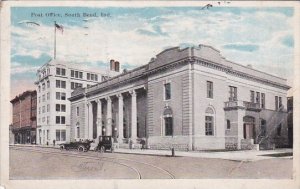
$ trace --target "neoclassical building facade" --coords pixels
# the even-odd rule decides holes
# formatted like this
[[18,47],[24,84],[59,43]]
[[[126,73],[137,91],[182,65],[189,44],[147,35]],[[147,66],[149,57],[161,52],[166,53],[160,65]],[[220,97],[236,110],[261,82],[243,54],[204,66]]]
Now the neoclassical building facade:
[[85,88],[78,88],[74,91],[69,99],[71,103],[71,127],[70,134],[71,140],[82,139],[95,139],[101,135],[113,136],[115,141],[121,147],[127,147],[129,139],[136,144],[144,137],[150,149],[168,149],[173,148],[181,150],[234,149],[247,149],[260,146],[264,148],[285,146],[287,142],[287,114],[286,109],[287,97],[287,91],[290,87],[286,85],[286,80],[254,69],[250,66],[245,66],[226,60],[219,51],[210,46],[204,45],[181,49],[177,47],[166,49],[151,59],[149,63],[145,65],[119,75],[98,84]]

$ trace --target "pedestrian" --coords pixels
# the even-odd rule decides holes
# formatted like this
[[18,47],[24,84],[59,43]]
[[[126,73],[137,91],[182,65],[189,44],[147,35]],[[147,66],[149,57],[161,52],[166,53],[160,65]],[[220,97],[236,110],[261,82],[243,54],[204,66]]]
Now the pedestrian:
[[141,150],[145,149],[145,140],[143,138],[141,141],[141,146],[142,144],[141,149]]
[[53,146],[55,146],[55,140],[53,140]]

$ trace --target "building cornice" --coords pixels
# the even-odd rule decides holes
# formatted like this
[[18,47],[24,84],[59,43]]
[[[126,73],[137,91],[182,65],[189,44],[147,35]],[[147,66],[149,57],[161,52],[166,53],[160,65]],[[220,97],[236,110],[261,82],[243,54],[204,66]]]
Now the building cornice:
[[216,63],[196,57],[193,57],[194,60],[195,58],[195,63],[199,65],[207,67],[221,71],[226,72],[226,74],[229,74],[234,76],[237,77],[249,80],[258,82],[271,86],[279,88],[286,90],[290,89],[291,87],[287,85],[285,85],[275,82],[265,79],[254,76],[251,75],[246,73],[235,70],[230,67],[220,64]]
[[[172,62],[167,62],[162,65],[157,67],[150,65],[156,63],[154,59],[149,63],[117,76],[111,78],[105,81],[98,84],[92,86],[81,92],[84,94],[79,96],[76,94],[76,100],[84,96],[88,97],[105,91],[119,86],[123,86],[130,83],[134,82],[138,80],[146,80],[150,76],[168,70],[175,69],[178,65],[192,64],[196,64],[213,69],[226,73],[227,75],[231,75],[236,77],[245,79],[261,83],[267,85],[286,90],[292,88],[287,85],[277,82],[266,79],[240,71],[236,70],[230,66],[226,65],[213,61],[208,60],[197,56],[189,56],[191,55],[183,57],[185,58],[178,59]],[[163,54],[168,51],[162,51],[159,55]],[[72,97],[68,99],[72,100],[71,101],[75,98]],[[272,76],[278,78],[280,77]],[[264,72],[258,71],[262,73]]]

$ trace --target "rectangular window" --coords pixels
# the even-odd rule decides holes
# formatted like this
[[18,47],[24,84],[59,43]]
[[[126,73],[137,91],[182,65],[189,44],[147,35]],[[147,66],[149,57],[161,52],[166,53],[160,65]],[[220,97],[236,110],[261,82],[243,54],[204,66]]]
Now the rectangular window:
[[165,136],[172,136],[173,134],[173,124],[172,117],[166,117],[164,118],[165,122]]
[[282,97],[279,97],[279,109],[282,108]]
[[66,130],[61,130],[61,141],[65,141],[66,139]]
[[56,68],[56,75],[60,75],[61,73],[61,69],[60,68]]
[[78,71],[75,71],[75,78],[78,78],[79,76],[79,75]]
[[50,118],[51,117],[47,116],[47,124],[51,123],[50,122]]
[[62,72],[61,75],[64,76],[66,75],[66,70],[62,68],[61,71]]
[[45,102],[45,95],[42,95],[42,101]]
[[45,83],[43,83],[42,85],[42,89],[44,92],[45,88]]
[[74,70],[71,70],[71,77],[74,77]]
[[60,88],[61,87],[60,83],[61,85],[60,80],[56,80],[56,88]]
[[45,117],[42,117],[42,121],[44,124],[45,121]]
[[56,116],[56,124],[60,124],[60,116]]
[[98,81],[98,76],[99,75],[95,74],[95,81]]
[[81,72],[79,72],[79,78],[83,79],[81,78],[83,78],[83,73]]
[[226,126],[227,130],[230,130],[231,127],[230,120],[227,120],[227,128]]
[[79,116],[79,107],[76,107],[76,115]]
[[65,90],[66,86],[66,81],[61,81],[61,88],[64,88]]
[[94,80],[94,74],[91,74],[91,80]]
[[47,81],[47,88],[50,88],[50,81]]
[[76,128],[77,132],[76,130],[77,136],[77,138],[80,138],[80,127],[78,127]]
[[278,102],[278,96],[275,96],[275,110],[278,110],[279,109]]
[[60,130],[56,130],[56,141],[60,141]]
[[61,116],[61,124],[65,124],[65,116]]
[[42,113],[45,113],[45,106],[43,106],[42,109]]
[[56,92],[56,99],[59,100],[60,100],[60,92]]
[[265,107],[265,94],[263,93],[261,93],[261,108],[264,109]]
[[255,92],[254,91],[250,91],[250,102],[255,103]]
[[65,76],[66,74],[66,70],[63,68],[56,68],[56,75],[60,75]]
[[205,116],[205,135],[209,136],[214,135],[213,130],[214,125],[213,124],[213,116]]
[[47,130],[47,140],[49,140],[49,130]]
[[229,101],[237,101],[237,87],[231,86],[229,86],[229,92],[230,94]]
[[47,100],[50,100],[50,93],[48,91],[47,96]]
[[66,93],[62,93],[60,94],[61,96],[61,100],[66,100]]
[[213,82],[209,81],[207,81],[207,98],[213,98]]
[[166,83],[164,86],[165,90],[165,100],[167,100],[171,99],[171,84],[170,83]]
[[90,80],[90,73],[87,73],[87,80]]
[[66,112],[66,105],[62,104],[61,107],[61,112]]
[[60,112],[60,104],[56,104],[56,111],[59,112]]
[[50,106],[51,105],[47,104],[47,112],[50,112]]
[[260,104],[260,92],[256,92],[256,103],[259,104]]
[[41,112],[41,107],[39,107],[39,115]]
[[73,82],[71,82],[71,89],[74,89],[75,87],[75,83]]

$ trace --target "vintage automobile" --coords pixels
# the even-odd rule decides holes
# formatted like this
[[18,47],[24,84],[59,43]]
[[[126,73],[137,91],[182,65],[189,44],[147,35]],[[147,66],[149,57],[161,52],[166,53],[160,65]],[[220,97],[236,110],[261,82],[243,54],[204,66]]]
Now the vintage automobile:
[[114,149],[113,148],[113,140],[112,136],[99,136],[99,142],[95,149],[93,150],[98,151],[102,153],[108,150],[110,150],[112,153]]
[[75,149],[81,152],[87,152],[90,148],[90,144],[93,142],[89,140],[81,140],[79,141],[75,141],[73,142],[60,144],[60,149],[62,150],[66,150]]

